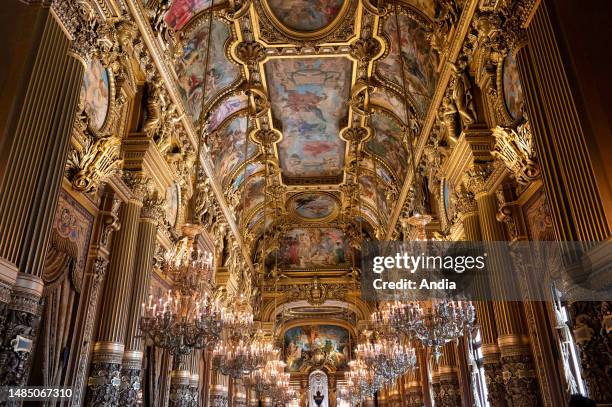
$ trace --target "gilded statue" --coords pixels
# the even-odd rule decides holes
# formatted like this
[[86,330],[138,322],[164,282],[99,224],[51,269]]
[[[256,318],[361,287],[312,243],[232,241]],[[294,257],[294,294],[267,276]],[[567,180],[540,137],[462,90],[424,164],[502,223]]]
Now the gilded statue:
[[450,64],[453,73],[452,98],[456,110],[461,120],[462,125],[464,128],[475,122],[477,118],[477,115],[472,93],[471,83],[466,71],[465,67],[454,64]]

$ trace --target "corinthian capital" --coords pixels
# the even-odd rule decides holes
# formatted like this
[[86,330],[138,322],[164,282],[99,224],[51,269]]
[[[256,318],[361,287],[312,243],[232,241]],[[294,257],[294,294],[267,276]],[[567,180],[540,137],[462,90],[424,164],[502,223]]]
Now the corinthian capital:
[[123,171],[123,180],[128,187],[134,195],[135,198],[141,201],[143,201],[147,195],[150,189],[150,185],[151,181],[150,178],[143,174],[143,173],[131,171]]
[[142,219],[148,219],[160,223],[164,216],[164,210],[165,200],[161,197],[156,192],[146,197],[143,202],[143,206],[140,215]]

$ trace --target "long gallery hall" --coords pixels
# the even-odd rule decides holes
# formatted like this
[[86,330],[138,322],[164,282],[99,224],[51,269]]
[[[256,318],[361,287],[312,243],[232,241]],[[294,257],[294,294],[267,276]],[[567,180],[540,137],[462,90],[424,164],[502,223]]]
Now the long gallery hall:
[[611,0],[3,0],[0,9],[0,407],[612,407],[612,54]]

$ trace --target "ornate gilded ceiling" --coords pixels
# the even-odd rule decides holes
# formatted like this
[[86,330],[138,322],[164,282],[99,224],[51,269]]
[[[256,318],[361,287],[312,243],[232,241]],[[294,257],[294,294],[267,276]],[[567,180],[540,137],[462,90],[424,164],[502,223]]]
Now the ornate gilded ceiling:
[[[177,31],[184,47],[176,66],[177,81],[186,107],[195,126],[201,128],[214,165],[214,171],[247,242],[255,249],[266,224],[281,231],[277,256],[280,266],[287,269],[350,269],[349,225],[361,222],[375,233],[382,232],[394,208],[410,167],[410,142],[418,135],[436,85],[435,58],[428,39],[433,11],[433,0],[397,1],[397,12],[393,1],[378,9],[373,0],[255,0],[245,1],[175,0],[164,20]],[[213,6],[212,38],[208,38],[211,2]],[[210,41],[211,46],[207,57],[206,46]]]

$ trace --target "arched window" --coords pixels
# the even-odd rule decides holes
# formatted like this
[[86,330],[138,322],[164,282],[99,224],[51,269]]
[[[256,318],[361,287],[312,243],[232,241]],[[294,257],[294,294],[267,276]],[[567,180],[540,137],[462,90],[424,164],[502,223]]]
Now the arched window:
[[317,404],[315,402],[315,397],[317,394],[317,392],[324,397],[320,407],[329,407],[328,379],[327,374],[320,370],[316,370],[311,372],[309,376],[309,402],[308,407],[317,407]]

